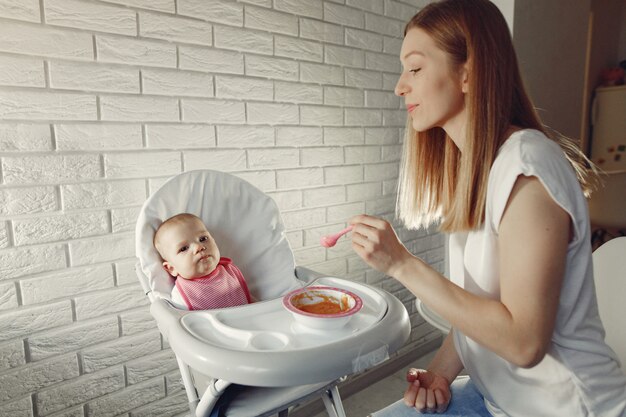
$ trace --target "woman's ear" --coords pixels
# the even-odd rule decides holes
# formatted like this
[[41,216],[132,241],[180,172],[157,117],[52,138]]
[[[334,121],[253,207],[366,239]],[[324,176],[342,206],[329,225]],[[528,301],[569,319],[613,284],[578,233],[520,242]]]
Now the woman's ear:
[[463,93],[468,93],[469,87],[469,67],[468,62],[466,62],[462,65],[461,70],[460,77],[461,85],[461,89]]

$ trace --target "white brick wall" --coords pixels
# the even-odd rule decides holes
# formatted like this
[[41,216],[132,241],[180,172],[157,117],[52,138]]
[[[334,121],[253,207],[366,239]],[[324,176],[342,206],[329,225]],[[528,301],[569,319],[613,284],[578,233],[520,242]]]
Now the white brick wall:
[[[415,329],[405,351],[437,336],[415,313],[412,295],[396,282],[369,268],[351,250],[346,239],[330,251],[318,246],[319,237],[344,227],[349,216],[364,212],[393,219],[395,192],[405,114],[402,101],[392,93],[400,68],[398,58],[403,24],[426,0],[0,0],[0,416],[75,416],[118,415],[129,416],[184,415],[187,407],[174,357],[157,330],[134,274],[134,223],[140,206],[167,178],[184,171],[209,167],[231,172],[255,184],[278,201],[298,263],[323,272],[377,285],[395,293],[407,306]],[[427,231],[397,230],[409,249],[443,270],[443,242],[440,235]]]

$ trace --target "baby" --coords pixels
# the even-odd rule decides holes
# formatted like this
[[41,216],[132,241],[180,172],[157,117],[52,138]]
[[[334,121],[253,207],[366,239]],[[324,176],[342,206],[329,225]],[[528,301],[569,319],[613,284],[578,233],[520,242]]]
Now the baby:
[[232,262],[229,258],[221,257],[216,243],[201,219],[193,214],[181,213],[170,218],[163,222],[156,231],[154,238],[154,245],[163,260],[163,268],[176,279],[172,297],[175,302],[178,294],[190,310],[199,310],[229,307],[251,303],[252,299],[242,273]]

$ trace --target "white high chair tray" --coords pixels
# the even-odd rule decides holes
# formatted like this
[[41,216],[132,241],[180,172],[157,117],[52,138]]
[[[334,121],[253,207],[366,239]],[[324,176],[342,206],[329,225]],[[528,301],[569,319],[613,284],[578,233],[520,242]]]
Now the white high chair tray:
[[[357,294],[363,301],[363,308],[351,318],[344,327],[332,330],[321,330],[309,328],[295,321],[291,313],[285,309],[280,298],[239,307],[207,311],[183,311],[166,306],[177,314],[170,311],[168,315],[180,321],[180,325],[167,325],[165,333],[173,350],[195,369],[214,378],[219,378],[235,383],[258,386],[283,386],[300,385],[326,381],[366,369],[388,358],[389,348],[401,332],[393,326],[401,326],[402,320],[387,318],[385,324],[381,325],[384,317],[390,312],[389,303],[400,303],[387,293],[371,286],[337,278],[325,277],[317,280],[309,285],[324,285],[347,289]],[[157,307],[153,314],[162,315]],[[165,306],[168,304],[155,303],[155,306]]]

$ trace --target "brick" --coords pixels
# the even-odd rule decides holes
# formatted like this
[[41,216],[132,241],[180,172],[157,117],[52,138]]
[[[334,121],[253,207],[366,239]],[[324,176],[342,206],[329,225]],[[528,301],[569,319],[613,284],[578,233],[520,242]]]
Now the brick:
[[32,408],[32,404],[30,395],[14,402],[7,403],[0,405],[0,415],[10,417],[33,417]]
[[365,128],[365,143],[369,145],[376,145],[399,144],[399,134],[398,129],[392,128]]
[[86,91],[118,92],[127,93],[139,93],[139,70],[134,68],[90,63],[83,63],[63,61],[53,61],[49,63],[50,79],[50,84],[52,88]]
[[324,248],[318,246],[311,248],[306,248],[301,250],[297,250],[293,252],[295,261],[297,265],[308,265],[319,262],[322,262],[327,258],[325,257],[326,251]]
[[357,8],[374,13],[379,14],[383,14],[383,0],[346,0],[346,5]]
[[306,208],[324,206],[341,203],[345,202],[346,196],[345,187],[341,185],[335,186],[304,190],[303,195],[304,207]]
[[316,42],[276,35],[274,38],[275,40],[275,55],[285,57],[301,60],[319,62],[323,62],[323,45]]
[[243,5],[224,0],[212,0],[210,3],[202,0],[178,0],[178,6],[177,13],[181,15],[189,16],[226,25],[243,26]]
[[128,6],[133,7],[156,10],[165,12],[174,13],[175,11],[175,0],[102,0],[110,3],[114,3]]
[[179,113],[178,100],[174,98],[164,97],[136,96],[100,96],[100,103],[102,121],[155,121],[159,122],[179,120]]
[[342,87],[324,87],[324,105],[341,106],[362,107],[364,100],[364,94],[362,90]]
[[148,301],[139,287],[139,283],[135,284],[90,294],[87,294],[75,297],[75,307],[77,320],[83,320],[115,313],[147,304]]
[[183,154],[185,170],[207,169],[211,169],[229,172],[237,171],[246,169],[246,150],[213,150],[211,151],[200,151],[186,152]]
[[300,81],[324,84],[343,85],[344,75],[343,68],[334,66],[302,62],[300,65]]
[[7,18],[21,20],[35,22],[39,23],[41,19],[40,17],[39,0],[27,0],[16,2],[9,0],[4,0],[0,2],[0,16],[7,17]]
[[344,117],[343,109],[334,107],[307,105],[303,105],[299,108],[301,109],[300,123],[303,125],[332,126],[339,126],[343,125]]
[[68,382],[38,392],[36,405],[40,415],[44,416],[57,411],[62,410],[74,405],[80,404],[118,390],[124,388],[124,375],[123,368],[121,366],[113,368],[107,369],[101,372],[83,376],[74,379]]
[[214,45],[218,48],[269,55],[273,54],[273,38],[271,34],[225,26],[214,27]]
[[274,84],[274,100],[278,102],[291,102],[298,103],[321,104],[323,103],[323,90],[322,86],[309,84],[275,81]]
[[364,143],[364,133],[362,128],[333,128],[329,127],[324,129],[324,144],[327,145],[337,146],[344,145],[356,145]]
[[292,146],[296,147],[317,146],[321,145],[323,142],[323,128],[315,127],[293,126],[295,127],[278,127],[276,130],[276,140],[277,146]]
[[121,261],[115,263],[115,269],[116,285],[119,286],[123,285],[136,283],[138,279],[135,270],[136,260],[129,260],[127,261]]
[[300,20],[300,37],[313,40],[337,44],[344,44],[344,30],[342,26],[310,19],[302,18]]
[[188,96],[213,97],[213,77],[208,74],[188,71],[174,70],[145,69],[141,71],[143,94],[149,94],[175,96]]
[[271,191],[276,190],[276,185],[275,174],[273,170],[267,170],[263,171],[259,170],[252,171],[248,171],[235,173],[235,175],[250,183],[254,186],[258,188],[262,191],[267,193]]
[[361,28],[365,27],[365,20],[363,11],[340,5],[329,3],[324,3],[324,20],[330,22],[347,26]]
[[259,100],[272,101],[274,93],[274,86],[272,81],[253,78],[225,76],[215,76],[216,92],[216,96],[220,98],[246,100]]
[[300,150],[301,156],[301,166],[317,166],[340,165],[344,163],[344,157],[342,148],[338,147],[322,147],[318,148],[305,148]]
[[62,240],[75,239],[107,233],[109,230],[108,217],[105,211],[98,212],[78,213],[40,217],[28,219],[14,220],[14,239],[16,245],[22,245],[46,242],[52,242]]
[[71,266],[77,266],[122,259],[126,257],[133,256],[135,250],[133,234],[117,234],[101,237],[87,239],[68,243],[71,262]]
[[345,153],[346,163],[350,164],[354,164],[359,163],[359,164],[381,162],[381,151],[380,147],[376,146],[350,146],[345,148]]
[[155,38],[170,41],[197,44],[210,46],[213,42],[213,28],[211,24],[193,19],[184,18],[177,16],[170,16],[161,14],[145,12],[139,12],[139,35],[143,37]]
[[103,62],[107,62],[142,65],[161,67],[176,67],[176,45],[163,42],[124,37],[115,37],[104,35],[96,35],[96,40],[97,60]]
[[391,37],[385,36],[383,40],[383,52],[385,53],[398,55],[399,56],[403,40],[400,38]]
[[378,164],[371,165],[369,164],[364,167],[365,181],[370,181],[390,179],[394,179],[398,177],[399,164],[395,162]]
[[407,115],[405,110],[383,110],[383,126],[389,126],[402,127],[406,126]]
[[246,75],[251,76],[264,77],[272,79],[277,79],[290,81],[294,81],[298,80],[298,62],[291,60],[271,57],[267,57],[252,55],[246,56],[245,69]]
[[96,399],[89,403],[87,417],[112,416],[117,416],[136,408],[150,403],[165,396],[165,384],[162,378],[144,382],[135,386],[129,387],[125,389],[107,396]]
[[342,259],[336,259],[330,261],[319,263],[312,264],[308,265],[304,265],[318,272],[327,276],[331,276],[340,277],[346,275],[347,271],[346,261]]
[[384,54],[375,52],[366,52],[365,59],[365,68],[368,69],[380,71],[390,72],[398,74],[400,71],[400,63],[396,56],[388,54]]
[[162,149],[173,148],[208,148],[216,146],[215,128],[211,126],[199,124],[146,124],[146,130],[147,144],[148,148],[158,148]]
[[[26,308],[25,307],[6,312],[0,312],[0,341],[8,340],[35,332],[71,323],[72,321],[72,314],[70,302],[70,300],[47,304],[46,305]],[[4,385],[0,383],[0,386]]]
[[58,155],[36,156],[12,157],[4,157],[1,162],[5,184],[23,184],[34,183],[38,184],[50,182],[58,182],[78,180],[95,179],[100,177],[100,161],[98,155],[89,155]]
[[320,168],[300,168],[298,169],[290,169],[277,171],[277,184],[279,189],[301,189],[306,187],[319,186],[324,184],[324,171]]
[[18,307],[17,294],[15,286],[13,282],[0,282],[0,310],[10,310]]
[[26,87],[45,87],[44,66],[43,60],[35,58],[25,57],[0,56],[0,85]]
[[245,8],[244,15],[244,27],[264,31],[275,33],[281,33],[296,36],[298,35],[298,18],[292,15],[267,9],[249,6]]
[[0,118],[8,119],[47,120],[53,119],[68,120],[96,120],[97,116],[96,107],[96,99],[94,95],[62,93],[43,91],[15,91],[10,94],[0,95]]
[[391,17],[398,19],[402,21],[408,21],[418,12],[418,8],[413,6],[406,5],[396,1],[389,0],[385,0],[385,15]]
[[300,229],[299,231],[295,231],[287,232],[286,235],[290,245],[292,249],[295,249],[303,247],[303,233]]
[[299,160],[299,152],[297,149],[283,148],[274,148],[272,149],[252,149],[248,150],[248,153],[250,168],[257,169],[276,169],[290,167],[298,164]]
[[133,204],[142,204],[146,197],[145,185],[143,180],[132,180],[128,181],[117,181],[95,182],[61,185],[61,193],[63,201],[63,209],[70,210],[94,208],[104,208],[115,206]]
[[170,416],[183,416],[188,414],[189,408],[187,404],[187,397],[184,391],[178,390],[177,392],[168,386],[167,390],[168,396],[160,400],[155,401],[131,411],[131,417],[151,417],[159,415]]
[[267,147],[275,145],[275,135],[274,128],[270,127],[254,126],[217,126],[218,144],[219,147],[234,148],[244,148]]
[[343,165],[345,166],[331,167],[324,167],[325,184],[329,185],[338,184],[346,184],[353,183],[362,182],[363,178],[363,169],[361,165]]
[[[122,329],[122,335],[126,336],[156,329],[157,325],[155,320],[150,313],[148,305],[138,309],[134,309],[130,311],[124,312],[119,315]],[[138,281],[136,277],[134,282]]]
[[289,210],[295,210],[303,208],[302,203],[302,191],[287,191],[285,192],[274,192],[268,194],[276,203],[280,211]]
[[168,392],[179,392],[184,390],[184,386],[183,384],[181,375],[179,371],[175,371],[165,375],[166,385]]
[[382,125],[382,115],[380,109],[364,109],[347,108],[345,111],[345,124],[348,126],[378,126]]
[[137,149],[142,148],[142,139],[141,126],[138,124],[116,124],[112,123],[100,124],[82,124],[59,124],[55,125],[55,129],[56,145],[59,150],[76,151],[81,150],[120,150]]
[[39,361],[52,356],[56,356],[70,352],[77,351],[93,345],[97,345],[115,339],[119,338],[119,330],[117,317],[112,316],[82,324],[74,324],[68,327],[54,331],[39,333],[28,337],[27,342],[31,361]]
[[0,280],[7,279],[11,279],[37,273],[61,269],[66,267],[65,252],[62,245],[48,245],[4,250],[0,250]]
[[380,182],[373,182],[371,183],[355,184],[347,185],[347,199],[349,202],[360,201],[366,201],[374,199],[382,196],[382,191]]
[[382,89],[390,91],[393,91],[398,81],[399,76],[397,74],[393,74],[383,73],[382,76],[383,80],[383,84]]
[[280,104],[258,103],[247,103],[247,122],[251,124],[260,124],[281,125],[298,124],[299,120],[299,111],[298,106],[291,104]]
[[8,226],[6,222],[4,222],[0,221],[0,249],[6,248],[9,246],[10,242],[9,243]]
[[153,176],[174,175],[181,172],[181,156],[179,152],[171,151],[154,151],[152,152],[140,152],[108,154],[104,154],[104,162],[105,176],[108,178],[140,178],[148,176]]
[[243,102],[233,101],[201,99],[181,99],[183,121],[199,122],[206,123],[225,123],[238,124],[245,122],[245,105]]
[[345,84],[346,86],[362,88],[366,87],[369,88],[375,88],[379,89],[382,88],[382,81],[380,72],[374,71],[364,70],[349,68],[345,68]]
[[92,373],[132,359],[156,352],[161,350],[161,344],[158,330],[154,329],[152,331],[132,336],[126,336],[104,343],[82,349],[81,354],[83,365],[83,369],[85,373]]
[[328,64],[352,67],[363,68],[365,64],[364,52],[360,50],[349,47],[343,47],[332,45],[328,45],[325,47],[324,62]]
[[325,208],[317,208],[311,209],[286,212],[282,214],[283,221],[287,229],[297,229],[320,225],[325,223]]
[[395,195],[393,196],[384,198],[366,202],[366,212],[373,215],[377,216],[381,216],[387,214],[393,214],[395,211],[396,199]]
[[92,35],[88,33],[57,29],[41,26],[27,26],[17,22],[3,21],[0,27],[0,51],[11,52],[28,55],[35,55],[68,58],[82,60],[89,60],[93,59],[93,48]]
[[70,298],[75,295],[96,290],[111,288],[114,284],[112,267],[109,265],[97,265],[88,268],[68,269],[56,273],[43,275],[36,278],[22,280],[19,284],[22,296],[22,301],[24,305],[42,303],[61,298]]
[[347,46],[378,52],[383,51],[383,36],[377,33],[353,28],[346,28],[345,33],[345,43]]
[[274,0],[274,8],[279,10],[297,15],[306,16],[318,19],[322,19],[323,15],[323,11],[321,2],[312,2],[308,0]]
[[399,109],[401,102],[400,98],[391,92],[379,91],[365,90],[365,106],[368,107],[380,108],[395,109]]
[[136,16],[135,12],[129,9],[94,3],[90,3],[76,0],[48,0],[44,3],[44,10],[46,23],[52,25],[69,27],[104,32],[131,35],[136,35],[137,29]]
[[401,159],[402,153],[402,146],[400,145],[394,145],[392,146],[383,146],[382,149],[382,155],[381,160],[384,161],[398,161]]
[[219,73],[244,74],[244,65],[243,54],[239,52],[221,50],[182,45],[179,48],[179,68],[184,69],[203,71],[210,73]]
[[112,233],[131,232],[135,230],[135,227],[141,206],[141,205],[134,207],[111,209],[111,213]]
[[345,204],[329,207],[328,206],[327,213],[327,220],[330,222],[344,222],[348,221],[351,217],[365,212],[365,202],[352,202],[354,203]]
[[0,149],[4,152],[19,151],[17,152],[30,151],[48,151],[52,149],[50,125],[44,124],[36,124],[4,123],[0,125]]
[[57,209],[56,193],[54,187],[23,187],[21,188],[5,188],[0,190],[0,199],[3,203],[0,206],[0,215],[12,215],[33,214],[53,211]]
[[31,365],[0,375],[0,385],[3,389],[0,393],[0,401],[5,401],[17,398],[22,395],[51,385],[78,376],[78,366],[75,355],[67,355],[37,364]]
[[402,38],[405,24],[411,18],[414,13],[402,20],[398,20],[386,17],[368,13],[365,13],[365,29],[374,32],[394,37]]

